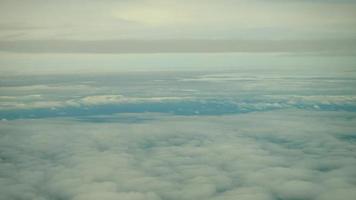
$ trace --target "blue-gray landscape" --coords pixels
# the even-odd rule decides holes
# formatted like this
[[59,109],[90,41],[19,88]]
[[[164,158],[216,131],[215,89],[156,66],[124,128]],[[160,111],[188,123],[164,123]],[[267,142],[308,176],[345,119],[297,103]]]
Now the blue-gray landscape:
[[20,1],[0,0],[0,200],[354,200],[356,194],[356,1],[348,0],[303,1],[293,0],[219,0],[166,0],[103,0],[54,1],[36,0]]

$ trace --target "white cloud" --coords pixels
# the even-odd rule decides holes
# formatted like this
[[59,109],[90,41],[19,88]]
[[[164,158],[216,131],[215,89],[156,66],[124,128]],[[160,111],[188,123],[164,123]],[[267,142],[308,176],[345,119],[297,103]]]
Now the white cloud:
[[155,102],[176,101],[186,100],[193,99],[190,97],[127,97],[120,95],[95,95],[93,96],[88,96],[83,98],[78,101],[79,104],[86,105],[98,105],[109,104],[130,103],[144,103]]

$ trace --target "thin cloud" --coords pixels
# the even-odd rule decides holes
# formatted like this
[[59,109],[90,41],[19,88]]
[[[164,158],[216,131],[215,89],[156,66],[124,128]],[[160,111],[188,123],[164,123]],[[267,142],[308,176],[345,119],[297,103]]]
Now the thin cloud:
[[355,52],[355,48],[356,40],[348,40],[343,40],[262,40],[102,40],[92,41],[70,40],[42,40],[0,41],[0,51],[22,53],[107,53],[111,54],[120,53],[158,53],[201,52],[205,53],[224,52],[296,52],[302,53],[311,52],[327,53],[330,52],[350,54],[350,52]]

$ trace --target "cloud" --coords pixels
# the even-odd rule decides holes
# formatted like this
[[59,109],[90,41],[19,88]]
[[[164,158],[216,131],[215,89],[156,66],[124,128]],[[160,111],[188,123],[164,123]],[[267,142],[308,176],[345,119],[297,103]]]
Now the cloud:
[[23,23],[13,24],[7,23],[3,23],[1,24],[0,25],[0,31],[4,31],[19,30],[25,31],[28,30],[39,29],[43,27],[31,26]]
[[125,97],[121,95],[96,95],[94,96],[88,96],[83,98],[78,101],[78,104],[91,106],[90,105],[116,104],[123,103],[140,103],[159,102],[174,101],[178,101],[189,100],[192,98],[188,97],[138,97]]
[[[59,99],[53,99],[39,95],[25,95],[23,96],[0,96],[0,110],[19,110],[23,109],[25,110],[41,108],[49,109],[55,109],[79,107],[87,109],[91,106],[100,106],[121,105],[138,104],[136,105],[151,103],[165,103],[176,102],[176,103],[194,100],[193,98],[188,96],[184,97],[174,96],[166,97],[162,96],[158,97],[128,97],[121,95],[94,95],[79,97],[71,98],[63,100]],[[57,87],[61,93],[62,91],[70,92],[77,89],[73,85],[73,88]],[[47,89],[52,87],[43,87]],[[17,89],[23,89],[21,87]]]
[[[356,97],[352,96],[330,96],[326,95],[314,96],[274,95],[265,95],[253,97],[220,98],[203,98],[196,96],[138,97],[131,97],[120,95],[96,95],[72,98],[65,100],[60,100],[56,99],[52,100],[36,96],[34,97],[30,96],[19,97],[5,96],[0,99],[0,118],[5,119],[32,118],[40,118],[64,116],[82,117],[82,120],[91,120],[89,116],[96,116],[119,113],[143,113],[152,112],[190,116],[191,115],[212,115],[235,114],[242,114],[252,112],[269,111],[273,110],[294,109],[320,111],[343,111],[354,112],[356,109]],[[120,121],[127,121],[124,118]],[[142,119],[133,119],[137,121]]]
[[137,123],[102,123],[78,122],[68,119],[21,120],[1,122],[0,131],[1,166],[0,181],[1,199],[98,199],[109,200],[113,199],[136,200],[147,199],[151,200],[206,199],[249,199],[257,200],[288,199],[311,199],[326,200],[334,198],[345,199],[352,197],[356,188],[354,168],[356,161],[353,155],[354,142],[339,137],[355,130],[354,113],[331,112],[317,113],[302,111],[272,111],[274,112],[254,113],[244,115],[200,117],[183,117],[148,114],[155,116],[156,120]]
[[[222,73],[213,72],[175,73],[158,73],[154,75],[149,73],[101,75],[94,76],[90,75],[82,75],[77,77],[57,75],[48,77],[39,76],[34,80],[28,77],[23,77],[19,79],[5,78],[3,82],[4,87],[0,87],[0,118],[5,119],[32,118],[39,118],[65,116],[75,116],[79,117],[103,115],[119,113],[137,113],[154,112],[183,115],[206,115],[239,114],[260,111],[291,109],[322,111],[345,111],[354,112],[356,108],[356,99],[353,86],[354,80],[340,70],[339,75],[337,71],[328,71],[324,69],[300,69],[299,74],[289,75],[290,70],[276,68],[272,69],[242,69],[238,72]],[[211,93],[211,88],[219,92]],[[330,73],[335,73],[331,77]]]
[[216,40],[212,39],[208,40],[200,39],[168,39],[164,40],[159,40],[18,40],[0,41],[0,51],[6,52],[27,53],[65,53],[69,54],[74,53],[104,53],[109,54],[132,53],[195,53],[200,52],[204,53],[229,52],[242,52],[263,53],[280,52],[309,53],[333,53],[349,55],[355,52],[354,46],[356,40],[350,39],[294,40],[244,40],[232,39],[228,40],[220,39]]

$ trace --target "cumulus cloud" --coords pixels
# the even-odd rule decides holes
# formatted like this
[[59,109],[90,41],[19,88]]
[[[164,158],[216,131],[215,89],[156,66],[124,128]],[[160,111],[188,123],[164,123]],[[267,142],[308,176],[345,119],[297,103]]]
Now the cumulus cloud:
[[355,145],[354,141],[355,113],[331,112],[318,113],[303,111],[275,111],[270,112],[214,117],[182,117],[151,114],[157,119],[138,123],[98,123],[73,121],[69,119],[18,120],[1,122],[0,131],[0,168],[1,199],[101,199],[106,200],[117,199],[132,200],[225,199],[271,200],[276,199],[311,199],[326,200],[335,198],[340,199],[350,199],[356,190],[354,167],[356,163],[354,156]]

